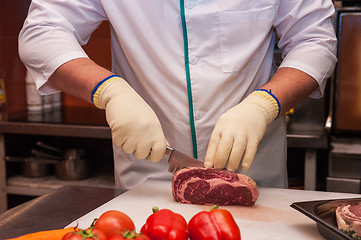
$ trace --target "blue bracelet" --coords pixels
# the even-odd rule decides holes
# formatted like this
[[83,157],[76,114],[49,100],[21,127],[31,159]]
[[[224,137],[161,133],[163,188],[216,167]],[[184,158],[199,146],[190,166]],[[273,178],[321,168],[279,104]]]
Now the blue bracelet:
[[266,92],[274,98],[278,106],[278,112],[276,117],[275,118],[276,120],[279,116],[281,111],[281,106],[279,101],[275,95],[271,93],[271,90],[261,89],[257,89],[253,91],[262,91]]
[[98,83],[94,88],[91,94],[91,101],[94,105],[94,94],[102,83],[103,83],[109,79],[113,77],[118,77],[122,78],[118,75],[115,74],[111,75],[107,77]]

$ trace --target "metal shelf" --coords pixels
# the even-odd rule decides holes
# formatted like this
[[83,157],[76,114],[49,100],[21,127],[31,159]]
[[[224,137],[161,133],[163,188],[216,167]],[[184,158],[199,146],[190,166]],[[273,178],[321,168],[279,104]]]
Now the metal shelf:
[[108,176],[108,182],[104,181],[104,177],[96,177],[74,182],[63,181],[59,180],[54,176],[52,178],[45,180],[40,178],[36,180],[28,178],[24,178],[20,176],[16,176],[7,178],[6,173],[6,164],[4,159],[5,155],[5,143],[4,134],[35,135],[60,136],[69,137],[91,138],[104,139],[111,139],[111,129],[106,125],[76,124],[31,122],[23,121],[0,121],[0,213],[7,210],[7,194],[11,194],[35,196],[39,196],[47,193],[55,189],[69,184],[89,186],[114,187],[114,179],[109,181],[109,178],[114,176]]
[[111,129],[107,126],[99,126],[85,125],[67,124],[45,123],[21,122],[8,122],[2,121],[0,124],[0,132],[3,133],[18,134],[39,135],[62,136],[74,137],[95,138],[111,139]]

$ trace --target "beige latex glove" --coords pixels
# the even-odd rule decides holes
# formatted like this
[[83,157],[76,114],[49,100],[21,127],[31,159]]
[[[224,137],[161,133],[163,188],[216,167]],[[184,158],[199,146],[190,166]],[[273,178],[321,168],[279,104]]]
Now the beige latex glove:
[[136,158],[141,159],[145,158],[149,161],[154,162],[158,161],[164,156],[166,149],[166,142],[161,125],[155,113],[150,107],[136,92],[126,81],[119,77],[112,77],[100,85],[95,92],[93,96],[93,101],[96,106],[106,110],[106,119],[112,131],[112,135],[113,141],[117,146],[121,146],[123,151],[126,153],[132,153]]
[[252,93],[240,103],[227,111],[219,118],[212,133],[204,162],[204,166],[207,167],[224,168],[227,163],[227,169],[231,171],[235,171],[237,170],[243,155],[243,158],[241,166],[243,171],[247,171],[251,165],[255,156],[259,143],[264,135],[267,125],[277,117],[279,110],[278,102],[275,97],[266,91],[261,90],[257,90]]

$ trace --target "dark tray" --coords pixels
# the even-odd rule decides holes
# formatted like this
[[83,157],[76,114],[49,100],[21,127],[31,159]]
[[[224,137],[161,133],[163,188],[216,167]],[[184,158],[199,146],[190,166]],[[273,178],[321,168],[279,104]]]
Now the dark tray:
[[322,200],[314,201],[298,202],[292,203],[290,206],[295,209],[302,213],[316,222],[318,230],[321,235],[328,240],[356,240],[342,231],[338,229],[335,215],[335,211],[338,206],[347,205],[355,205],[361,203],[361,198],[350,198],[348,199],[344,199]]

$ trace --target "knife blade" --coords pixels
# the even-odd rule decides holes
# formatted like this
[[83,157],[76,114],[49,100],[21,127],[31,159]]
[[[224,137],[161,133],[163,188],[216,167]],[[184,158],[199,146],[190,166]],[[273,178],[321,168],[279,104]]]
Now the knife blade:
[[174,174],[174,173],[180,169],[192,166],[195,167],[203,167],[203,162],[200,161],[181,152],[167,145],[167,149],[165,154],[166,160],[167,160],[169,164],[168,171]]

